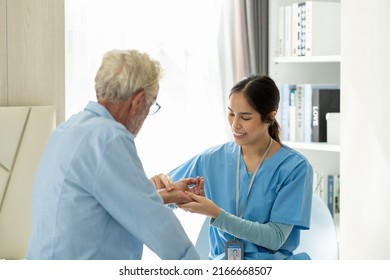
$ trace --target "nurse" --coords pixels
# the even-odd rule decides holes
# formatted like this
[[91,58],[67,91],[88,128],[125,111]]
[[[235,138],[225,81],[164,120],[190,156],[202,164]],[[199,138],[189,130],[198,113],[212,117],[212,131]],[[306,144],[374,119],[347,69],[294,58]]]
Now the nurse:
[[281,143],[280,136],[280,127],[275,117],[277,112],[280,97],[278,88],[270,77],[263,75],[251,75],[238,82],[231,90],[229,97],[228,118],[234,141],[210,148],[194,157],[172,171],[168,174],[174,182],[181,178],[200,176],[204,178],[205,197],[194,194],[187,194],[195,201],[178,205],[183,209],[211,217],[209,233],[211,247],[208,259],[226,259],[225,252],[230,252],[232,247],[243,249],[243,259],[294,259],[294,250],[298,247],[300,240],[300,231],[309,229],[310,224],[313,174],[311,165],[303,155]]

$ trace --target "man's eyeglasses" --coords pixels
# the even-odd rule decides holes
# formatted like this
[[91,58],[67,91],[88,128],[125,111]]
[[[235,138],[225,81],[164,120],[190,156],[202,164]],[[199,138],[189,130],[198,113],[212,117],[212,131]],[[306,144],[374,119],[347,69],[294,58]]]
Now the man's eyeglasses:
[[149,110],[149,115],[153,115],[157,113],[160,109],[161,107],[156,100],[151,106]]

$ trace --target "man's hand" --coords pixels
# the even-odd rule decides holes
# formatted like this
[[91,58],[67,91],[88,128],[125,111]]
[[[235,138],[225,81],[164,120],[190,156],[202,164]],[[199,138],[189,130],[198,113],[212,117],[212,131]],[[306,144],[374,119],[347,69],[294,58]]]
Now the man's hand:
[[187,192],[199,195],[200,196],[204,196],[204,179],[200,177],[192,178],[185,178],[173,183],[171,178],[163,174],[153,176],[150,180],[157,189],[165,204],[171,204],[169,203],[177,204],[181,204],[190,202],[193,200],[185,193]]
[[198,176],[199,177],[193,178],[188,178],[182,179],[178,181],[173,184],[174,188],[179,190],[186,191],[193,193],[197,195],[204,196],[204,178],[202,178]]
[[160,195],[163,200],[164,204],[181,204],[191,202],[192,200],[184,191],[173,189],[169,191],[166,189],[160,189],[158,191]]
[[199,177],[193,178],[188,178],[182,179],[174,183],[170,177],[162,173],[159,174],[154,176],[153,177],[149,179],[158,191],[164,189],[168,191],[175,189],[186,191],[197,194],[197,195],[204,196],[204,179],[198,176]]
[[150,180],[157,190],[165,189],[169,191],[173,189],[174,188],[172,179],[168,176],[162,173],[159,174],[154,176],[150,179]]

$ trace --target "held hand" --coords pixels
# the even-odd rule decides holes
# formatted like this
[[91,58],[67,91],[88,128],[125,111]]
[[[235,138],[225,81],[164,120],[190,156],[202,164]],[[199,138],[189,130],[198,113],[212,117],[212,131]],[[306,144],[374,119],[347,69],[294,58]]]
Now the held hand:
[[181,204],[191,202],[192,200],[186,192],[193,193],[204,197],[204,179],[199,177],[193,178],[188,178],[182,179],[174,183],[170,177],[163,174],[159,174],[154,176],[150,179],[158,191],[163,200],[165,204],[173,203],[174,204]]
[[221,210],[216,204],[206,197],[200,196],[190,192],[186,192],[186,193],[192,200],[191,202],[180,204],[178,204],[178,207],[192,213],[196,213],[208,216],[212,218],[216,218],[219,214]]
[[172,191],[170,190],[174,189],[174,185],[172,179],[168,176],[162,173],[159,174],[154,176],[150,179],[150,180],[157,190],[165,189],[168,191]]
[[158,191],[165,204],[181,204],[191,202],[192,200],[188,195],[187,193],[181,190],[173,189],[169,191],[166,189],[160,189]]
[[182,179],[174,183],[174,188],[180,190],[184,191],[188,191],[195,194],[202,196],[204,196],[204,179],[198,176],[199,177],[194,178],[190,178]]

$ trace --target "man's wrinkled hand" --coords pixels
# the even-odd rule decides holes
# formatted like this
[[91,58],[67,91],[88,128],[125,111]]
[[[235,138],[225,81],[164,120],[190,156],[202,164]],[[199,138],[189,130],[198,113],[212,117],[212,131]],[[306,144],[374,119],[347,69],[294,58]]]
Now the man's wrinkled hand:
[[[172,186],[170,189],[163,187],[157,190],[159,193],[163,200],[165,204],[182,204],[187,203],[193,201],[186,192],[192,193],[200,196],[204,196],[204,179],[200,177],[194,178],[186,178],[179,180],[172,184]],[[161,174],[153,177],[158,181],[162,179]]]
[[173,181],[172,180],[169,176],[162,173],[159,174],[154,176],[150,179],[150,180],[157,190],[165,189],[168,191],[172,190],[174,187]]
[[187,191],[202,196],[204,196],[204,178],[202,178],[198,176],[199,177],[193,178],[188,178],[182,179],[174,183],[174,188],[178,190]]

